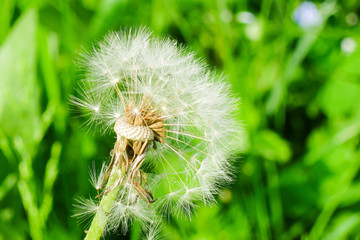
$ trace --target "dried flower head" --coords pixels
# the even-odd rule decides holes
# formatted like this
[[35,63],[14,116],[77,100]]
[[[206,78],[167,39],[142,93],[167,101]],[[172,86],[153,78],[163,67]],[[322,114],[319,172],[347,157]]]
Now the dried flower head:
[[93,52],[87,55],[84,62],[86,75],[79,87],[79,97],[73,97],[72,102],[85,110],[85,114],[90,116],[86,124],[91,126],[95,125],[102,132],[115,132],[117,138],[113,149],[110,153],[112,159],[105,168],[104,164],[98,177],[91,171],[92,184],[100,192],[96,197],[99,207],[94,207],[94,201],[79,201],[82,211],[76,214],[81,217],[94,212],[99,216],[102,231],[115,230],[121,227],[125,233],[133,220],[156,225],[162,214],[189,214],[199,201],[209,204],[214,201],[214,195],[223,184],[231,180],[230,173],[229,155],[238,143],[238,125],[233,116],[236,111],[235,99],[229,95],[229,86],[208,69],[203,62],[195,58],[194,54],[171,40],[152,37],[148,29],[140,29],[108,34],[105,39],[96,46]]

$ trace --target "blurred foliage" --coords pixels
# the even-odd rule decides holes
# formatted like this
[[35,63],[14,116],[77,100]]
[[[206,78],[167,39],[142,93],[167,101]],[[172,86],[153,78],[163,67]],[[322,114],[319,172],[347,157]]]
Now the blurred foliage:
[[[170,239],[360,239],[360,150],[359,145],[360,123],[360,48],[355,47],[360,40],[360,27],[357,14],[360,14],[360,1],[352,0],[315,2],[323,21],[314,27],[304,29],[293,21],[292,14],[302,1],[295,0],[228,1],[194,0],[173,1],[83,0],[0,0],[0,230],[0,239],[82,239],[84,229],[72,218],[74,197],[94,194],[88,181],[88,167],[94,159],[98,166],[107,159],[114,140],[112,136],[101,136],[81,128],[82,120],[69,111],[68,96],[73,93],[73,87],[81,77],[74,60],[109,30],[142,25],[148,26],[158,35],[167,35],[187,45],[219,72],[224,71],[232,85],[234,94],[242,98],[240,120],[244,125],[244,144],[238,159],[234,164],[237,177],[235,182],[222,191],[215,206],[200,206],[192,221],[171,219],[163,232]],[[138,225],[129,236],[110,236],[106,239],[138,239]]]

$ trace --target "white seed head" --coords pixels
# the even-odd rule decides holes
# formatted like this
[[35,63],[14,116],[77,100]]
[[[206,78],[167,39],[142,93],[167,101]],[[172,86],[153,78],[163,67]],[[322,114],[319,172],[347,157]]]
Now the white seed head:
[[[72,103],[88,111],[91,116],[87,124],[96,126],[101,131],[115,130],[118,145],[126,144],[135,151],[121,154],[131,174],[115,181],[113,189],[119,185],[119,191],[116,203],[111,212],[107,214],[107,230],[113,230],[121,226],[125,232],[133,219],[148,223],[157,220],[160,214],[190,214],[200,201],[210,205],[214,200],[214,196],[224,184],[232,180],[230,166],[231,154],[240,145],[239,136],[239,125],[234,116],[237,112],[237,100],[230,95],[230,88],[222,76],[218,76],[207,68],[203,61],[195,58],[193,53],[182,47],[177,46],[177,42],[164,38],[152,37],[151,32],[144,28],[140,29],[108,34],[84,60],[85,75],[80,88],[80,96],[72,98]],[[134,159],[128,156],[134,153]]]

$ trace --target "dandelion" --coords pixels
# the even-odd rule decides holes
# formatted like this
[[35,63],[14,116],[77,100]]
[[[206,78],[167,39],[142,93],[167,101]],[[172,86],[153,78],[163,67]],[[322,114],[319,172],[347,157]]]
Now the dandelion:
[[182,215],[190,216],[192,211],[201,202],[208,204],[214,203],[214,196],[224,184],[231,181],[230,155],[238,145],[238,124],[234,117],[237,110],[236,101],[229,93],[229,85],[207,68],[203,61],[196,59],[193,53],[169,39],[152,37],[152,33],[144,28],[109,34],[93,50],[84,57],[85,76],[79,87],[79,97],[72,97],[72,103],[83,109],[88,119],[86,124],[94,127],[103,133],[116,133],[116,141],[110,153],[111,158],[108,163],[104,163],[98,176],[94,170],[90,172],[92,184],[98,192],[95,200],[79,200],[77,216],[84,220],[96,213],[85,239],[98,239],[107,232],[121,229],[125,234],[134,221],[140,222],[147,235],[154,239],[162,217],[169,215],[177,216]]

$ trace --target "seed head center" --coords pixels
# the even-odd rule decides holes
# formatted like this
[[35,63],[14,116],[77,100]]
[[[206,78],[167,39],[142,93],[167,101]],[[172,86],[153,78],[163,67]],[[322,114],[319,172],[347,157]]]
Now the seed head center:
[[120,119],[116,121],[114,128],[114,130],[116,134],[129,140],[144,142],[146,141],[150,141],[154,140],[154,134],[150,127],[141,125],[139,126],[135,126],[131,124],[125,119]]
[[144,104],[145,100],[141,102],[143,103],[138,106],[133,105],[129,105],[125,107],[125,116],[122,118],[117,120],[114,127],[114,130],[118,137],[126,138],[127,140],[143,142],[156,141],[163,143],[163,139],[166,135],[165,134],[166,129],[165,129],[163,120],[162,115],[159,111],[155,110],[150,103]]

